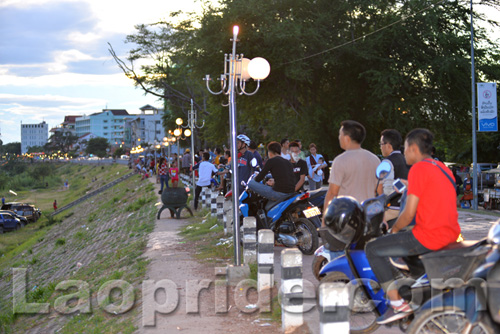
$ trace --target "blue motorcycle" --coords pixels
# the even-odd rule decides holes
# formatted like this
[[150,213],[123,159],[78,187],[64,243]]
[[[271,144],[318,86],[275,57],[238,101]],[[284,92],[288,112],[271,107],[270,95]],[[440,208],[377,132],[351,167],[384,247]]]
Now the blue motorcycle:
[[[364,250],[366,243],[372,239],[382,236],[385,232],[383,221],[384,213],[389,204],[391,196],[383,195],[365,201],[360,205],[353,197],[343,196],[335,198],[329,205],[329,210],[332,206],[335,211],[342,215],[346,223],[342,229],[334,233],[326,228],[320,228],[320,234],[325,244],[322,251],[329,257],[330,261],[320,269],[319,274],[320,282],[342,282],[349,283],[350,291],[350,333],[370,333],[376,330],[379,326],[375,320],[386,311],[388,306],[388,301],[375,276],[369,263]],[[474,241],[454,243],[438,251],[427,254],[420,257],[411,257],[405,258],[403,263],[391,260],[394,266],[406,280],[404,285],[400,287],[399,291],[402,297],[408,301],[415,301],[415,295],[419,298],[418,304],[422,304],[432,297],[433,289],[430,283],[431,279],[442,278],[444,267],[437,265],[435,270],[429,270],[420,259],[427,257],[437,257],[440,264],[449,261],[455,261],[462,256],[481,247],[483,243]],[[470,266],[468,271],[451,271],[450,277],[468,279],[473,271],[469,269],[479,266],[482,259],[478,259]],[[398,325],[405,332],[415,315],[411,314],[407,317],[389,325]],[[382,179],[385,172],[390,171],[390,166],[382,162],[377,170],[377,178]]]
[[443,271],[442,267],[447,267],[456,271],[458,267],[460,271],[469,270],[476,267],[477,263],[482,262],[483,264],[473,271],[472,278],[466,282],[463,280],[447,281],[447,286],[437,286],[442,290],[446,288],[442,294],[438,294],[424,304],[422,306],[409,327],[407,332],[412,334],[435,333],[492,334],[500,332],[500,219],[490,228],[487,239],[480,242],[481,247],[474,247],[471,251],[467,252],[457,261],[448,261],[447,263],[432,254],[421,256],[426,269]]
[[[271,229],[274,233],[276,242],[286,247],[297,247],[304,255],[312,255],[318,246],[318,235],[317,228],[321,227],[321,222],[319,218],[321,212],[319,208],[309,202],[310,193],[293,193],[279,202],[270,202],[263,197],[252,191],[246,186],[239,198],[241,218],[252,216],[256,218],[257,222],[257,230],[262,229]],[[253,173],[247,183],[247,184],[257,175]]]

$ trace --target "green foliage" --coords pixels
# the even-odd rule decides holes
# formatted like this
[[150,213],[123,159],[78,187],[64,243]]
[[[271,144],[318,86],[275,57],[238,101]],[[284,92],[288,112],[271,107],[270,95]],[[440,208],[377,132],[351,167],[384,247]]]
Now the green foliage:
[[142,197],[138,199],[131,204],[127,206],[125,210],[128,212],[138,211],[140,209],[147,204],[155,200],[156,199],[152,196],[147,196],[149,197]]
[[113,157],[116,158],[120,157],[120,156],[125,154],[125,149],[122,147],[118,147],[113,153]]
[[97,138],[93,138],[88,141],[86,151],[87,154],[90,154],[103,158],[107,156],[106,148],[107,150],[109,148],[109,144],[106,138],[98,137]]
[[56,152],[60,151],[62,153],[68,153],[70,149],[78,140],[78,136],[74,135],[68,130],[55,131],[50,137],[48,142],[45,146],[46,150],[52,152]]
[[19,142],[13,142],[11,143],[10,143],[0,146],[1,152],[1,154],[7,154],[5,153],[12,154],[21,154],[21,143]]
[[[164,22],[138,26],[136,33],[127,37],[127,41],[135,44],[127,59],[133,62],[155,55],[150,66],[143,67],[146,76],[138,76],[125,63],[117,61],[127,75],[149,92],[153,92],[166,101],[171,112],[165,115],[164,125],[173,129],[175,117],[186,116],[187,100],[193,97],[199,119],[205,119],[207,125],[195,135],[210,146],[228,143],[228,111],[219,104],[227,102],[227,96],[209,96],[200,79],[207,73],[215,77],[222,71],[223,53],[230,51],[232,26],[237,22],[240,27],[237,51],[249,58],[260,56],[270,61],[272,70],[256,96],[238,98],[238,131],[246,133],[259,144],[286,137],[301,139],[304,145],[314,142],[318,145],[320,153],[327,153],[330,157],[341,152],[337,139],[340,120],[349,119],[360,121],[367,128],[367,137],[362,146],[377,153],[380,133],[384,128],[396,128],[404,135],[413,128],[426,127],[435,133],[437,150],[443,160],[471,162],[470,137],[471,129],[470,48],[470,28],[468,3],[455,1],[432,3],[418,0],[402,1],[348,1],[340,2],[308,0],[270,1],[266,0],[223,0],[218,7],[207,6],[201,17],[190,17],[180,22],[176,16]],[[478,81],[496,81],[500,76],[500,51],[479,23],[485,19],[474,12],[476,45],[476,67]],[[495,134],[478,135],[478,161],[497,161],[499,136]],[[500,5],[495,0],[487,0],[481,3],[498,9]],[[249,82],[246,91],[252,91],[256,84]]]
[[51,163],[45,163],[41,162],[32,164],[20,161],[10,161],[2,167],[0,173],[0,189],[11,189],[17,191],[28,189],[32,189],[45,188],[47,183],[51,186],[60,182],[60,178],[54,173],[55,165]]
[[57,246],[61,246],[65,244],[66,242],[67,241],[63,238],[60,238],[56,240],[55,245]]

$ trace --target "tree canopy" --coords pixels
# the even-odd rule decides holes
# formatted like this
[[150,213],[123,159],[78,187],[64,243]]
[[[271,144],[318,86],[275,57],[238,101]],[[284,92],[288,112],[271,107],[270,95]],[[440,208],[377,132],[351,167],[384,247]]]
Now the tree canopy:
[[98,156],[99,158],[103,158],[107,156],[107,151],[105,151],[109,148],[109,144],[106,138],[98,137],[94,138],[92,138],[88,141],[86,149],[86,153]]
[[[146,92],[160,97],[171,112],[163,124],[173,130],[173,120],[186,112],[192,98],[200,115],[207,122],[200,135],[211,146],[228,142],[228,120],[227,97],[209,95],[201,79],[207,74],[217,77],[223,70],[224,53],[231,52],[231,27],[236,24],[241,27],[237,52],[251,59],[260,55],[271,63],[271,73],[254,97],[237,97],[238,131],[247,133],[256,142],[267,142],[287,137],[291,139],[299,138],[306,144],[315,141],[321,153],[340,154],[337,137],[340,120],[352,119],[360,122],[368,129],[364,147],[378,153],[378,139],[383,128],[395,128],[404,135],[413,128],[426,127],[435,133],[437,151],[443,160],[471,162],[471,106],[470,9],[467,2],[452,1],[398,0],[356,1],[304,0],[222,0],[218,8],[206,3],[204,13],[178,22],[176,14],[165,22],[138,26],[135,34],[128,36],[127,41],[136,45],[127,56],[128,64],[116,57],[116,61],[128,76]],[[475,24],[475,54],[477,81],[496,81],[500,76],[500,54],[496,45],[479,25]],[[497,161],[500,136],[496,133],[479,133],[478,138],[478,159],[484,161]],[[138,59],[150,59],[150,65],[143,65],[139,74],[134,65]],[[498,8],[497,1],[483,0],[483,4]],[[475,23],[485,18],[474,12]]]

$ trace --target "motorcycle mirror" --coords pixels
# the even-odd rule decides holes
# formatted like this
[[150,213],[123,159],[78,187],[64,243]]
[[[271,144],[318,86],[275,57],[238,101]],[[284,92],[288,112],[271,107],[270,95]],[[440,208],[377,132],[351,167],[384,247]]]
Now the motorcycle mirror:
[[376,175],[378,179],[384,179],[388,176],[392,169],[391,165],[386,161],[382,161],[378,166],[376,170]]
[[251,159],[251,163],[250,161],[252,167],[255,168],[257,166],[257,162],[256,158]]

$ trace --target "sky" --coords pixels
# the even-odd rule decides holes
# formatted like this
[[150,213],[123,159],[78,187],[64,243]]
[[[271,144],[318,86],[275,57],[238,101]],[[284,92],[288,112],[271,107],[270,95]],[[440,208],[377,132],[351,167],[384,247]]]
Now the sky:
[[[49,129],[62,123],[65,115],[81,115],[99,112],[103,109],[125,109],[130,113],[140,113],[139,108],[147,104],[161,107],[156,98],[150,95],[145,96],[142,90],[134,87],[132,81],[123,74],[108,52],[108,41],[122,59],[133,45],[124,43],[126,36],[135,32],[134,25],[155,22],[178,10],[193,11],[199,8],[199,3],[194,0],[56,0],[0,0],[0,139],[5,143],[20,141],[21,122],[31,124],[47,121]],[[492,14],[500,21],[500,16],[497,12]]]
[[103,109],[125,109],[130,113],[140,113],[139,108],[147,104],[161,108],[155,97],[144,95],[142,90],[134,87],[132,81],[123,74],[107,50],[109,41],[119,56],[124,56],[133,45],[124,43],[126,36],[135,32],[134,25],[155,22],[178,10],[193,11],[200,7],[195,0],[22,0],[0,0],[0,139],[5,143],[20,141],[21,123],[33,124],[47,121],[49,129],[62,123],[65,115],[81,115],[99,112]]

